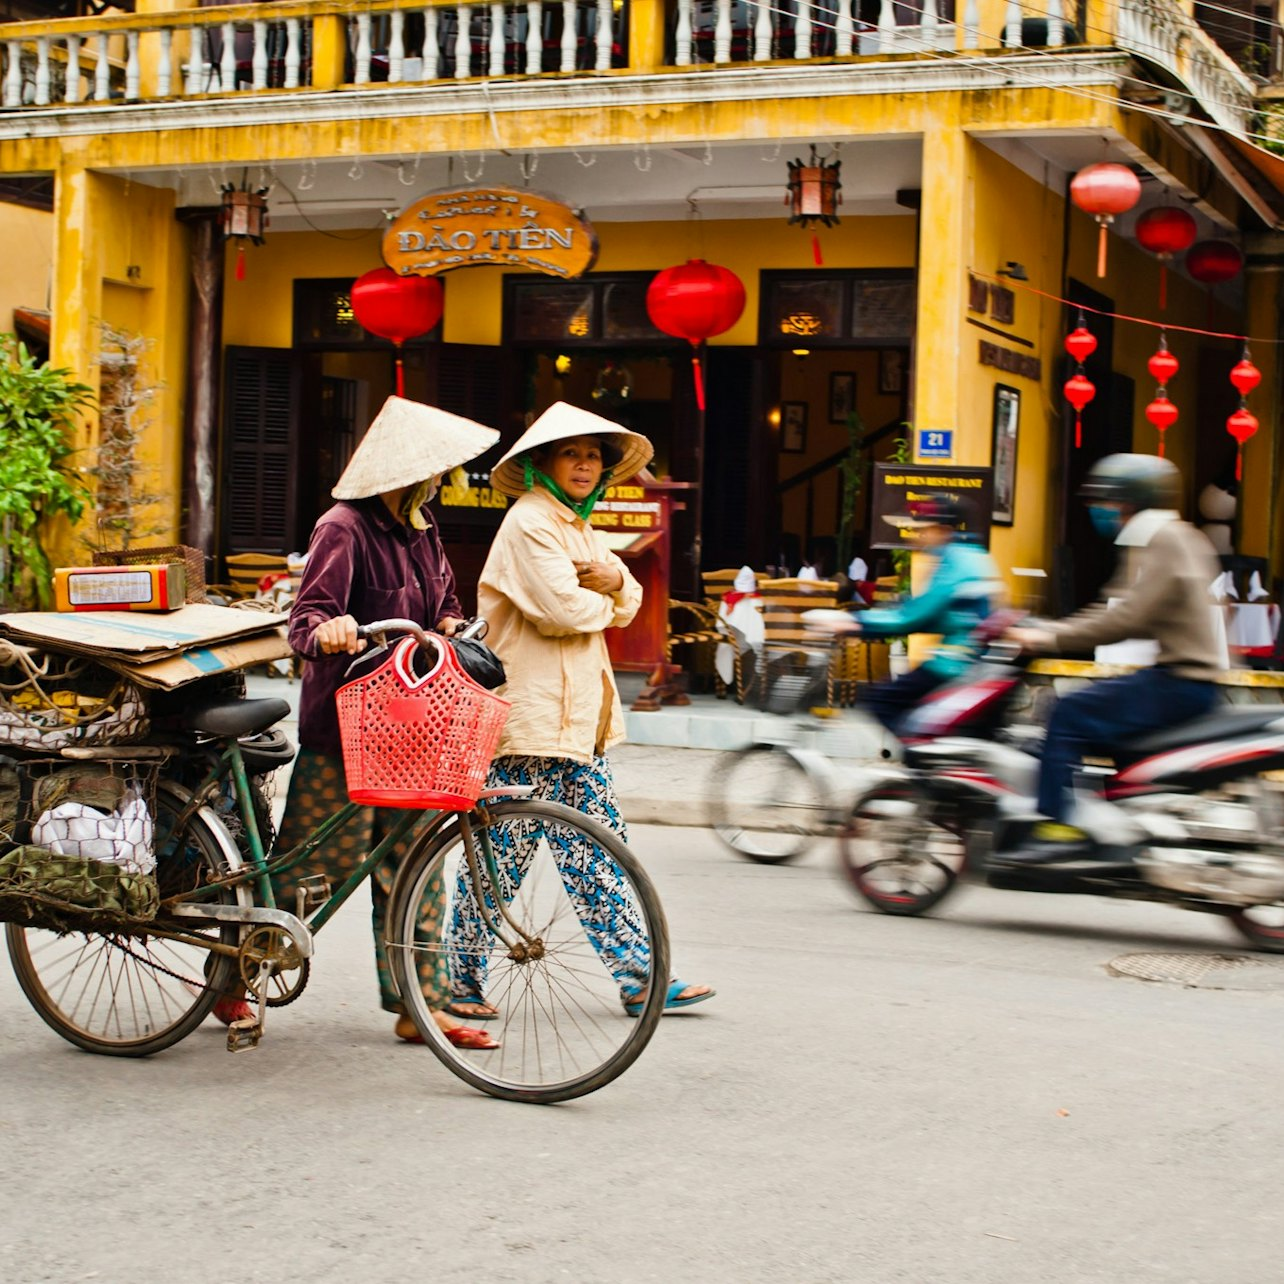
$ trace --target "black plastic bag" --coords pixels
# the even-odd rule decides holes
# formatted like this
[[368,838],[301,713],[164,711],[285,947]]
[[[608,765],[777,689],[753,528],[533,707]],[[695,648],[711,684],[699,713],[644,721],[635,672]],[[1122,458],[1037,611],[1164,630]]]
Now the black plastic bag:
[[452,638],[448,640],[454,648],[459,664],[471,678],[486,689],[492,690],[506,683],[506,675],[501,658],[483,642],[473,639]]

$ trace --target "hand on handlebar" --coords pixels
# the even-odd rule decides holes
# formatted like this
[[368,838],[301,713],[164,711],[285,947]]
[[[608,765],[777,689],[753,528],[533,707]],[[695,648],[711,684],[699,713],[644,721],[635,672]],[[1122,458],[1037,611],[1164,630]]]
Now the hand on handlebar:
[[360,636],[358,623],[352,615],[344,615],[323,622],[315,630],[312,638],[323,654],[330,655],[345,653],[354,655],[366,650],[367,642]]
[[1043,653],[1053,648],[1055,644],[1055,635],[1047,630],[1027,627],[1009,628],[1003,636],[1021,647],[1022,651],[1035,654]]
[[436,631],[447,637],[454,637],[465,625],[465,621],[458,617],[446,616],[439,620],[436,626]]

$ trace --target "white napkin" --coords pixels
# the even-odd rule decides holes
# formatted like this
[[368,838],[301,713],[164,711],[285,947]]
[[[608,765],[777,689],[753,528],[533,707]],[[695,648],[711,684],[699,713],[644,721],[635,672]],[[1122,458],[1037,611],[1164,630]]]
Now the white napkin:
[[1262,598],[1269,597],[1269,592],[1263,588],[1260,577],[1259,571],[1254,571],[1251,576],[1248,591],[1248,601],[1254,602]]
[[848,578],[854,581],[866,581],[868,578],[868,563],[862,558],[858,556],[852,559],[849,565],[848,572]]
[[1227,594],[1226,586],[1229,580],[1229,572],[1221,572],[1211,583],[1209,587],[1210,594],[1215,601],[1222,601],[1226,598]]
[[798,573],[797,579],[801,581],[817,581],[819,576],[815,568],[809,564],[804,564],[800,569]]
[[756,575],[749,565],[744,565],[736,575],[733,584],[734,591],[744,593],[756,591]]

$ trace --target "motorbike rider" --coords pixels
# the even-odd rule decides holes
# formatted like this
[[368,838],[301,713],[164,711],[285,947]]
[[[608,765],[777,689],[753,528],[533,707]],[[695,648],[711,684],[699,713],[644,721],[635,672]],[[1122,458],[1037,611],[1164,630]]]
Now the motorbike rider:
[[1029,653],[1051,655],[1090,651],[1096,646],[1137,638],[1153,639],[1159,646],[1155,665],[1125,676],[1097,682],[1060,699],[1051,714],[1040,769],[1038,809],[1043,819],[1033,827],[1030,844],[1014,856],[1022,863],[1052,864],[1089,857],[1094,847],[1087,833],[1066,821],[1072,805],[1072,779],[1083,752],[1192,719],[1211,711],[1218,695],[1213,680],[1224,664],[1214,633],[1209,590],[1220,569],[1208,538],[1180,517],[1181,474],[1170,461],[1154,456],[1128,453],[1106,456],[1091,467],[1081,491],[1097,534],[1114,540],[1121,550],[1119,569],[1097,603],[1048,626],[1011,629],[1008,635]]
[[863,688],[857,703],[895,734],[904,716],[930,692],[963,674],[978,652],[973,637],[977,625],[1000,604],[1005,587],[988,552],[966,530],[966,510],[948,493],[933,492],[909,503],[907,516],[892,519],[900,529],[909,530],[917,550],[930,555],[935,563],[924,591],[891,608],[866,610],[853,617],[847,631],[856,630],[865,638],[895,638],[918,632],[942,635],[940,643],[921,665],[896,678]]

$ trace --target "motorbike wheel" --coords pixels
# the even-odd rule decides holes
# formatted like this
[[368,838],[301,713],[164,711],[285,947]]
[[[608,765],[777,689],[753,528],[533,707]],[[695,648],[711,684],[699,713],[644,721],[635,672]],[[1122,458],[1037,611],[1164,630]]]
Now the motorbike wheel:
[[1251,906],[1231,911],[1228,916],[1232,924],[1255,950],[1273,953],[1284,953],[1284,904]]
[[922,795],[911,782],[883,784],[858,798],[840,835],[839,848],[842,869],[859,895],[881,913],[900,916],[917,916],[929,912],[952,891],[966,863],[967,843],[958,815]]

